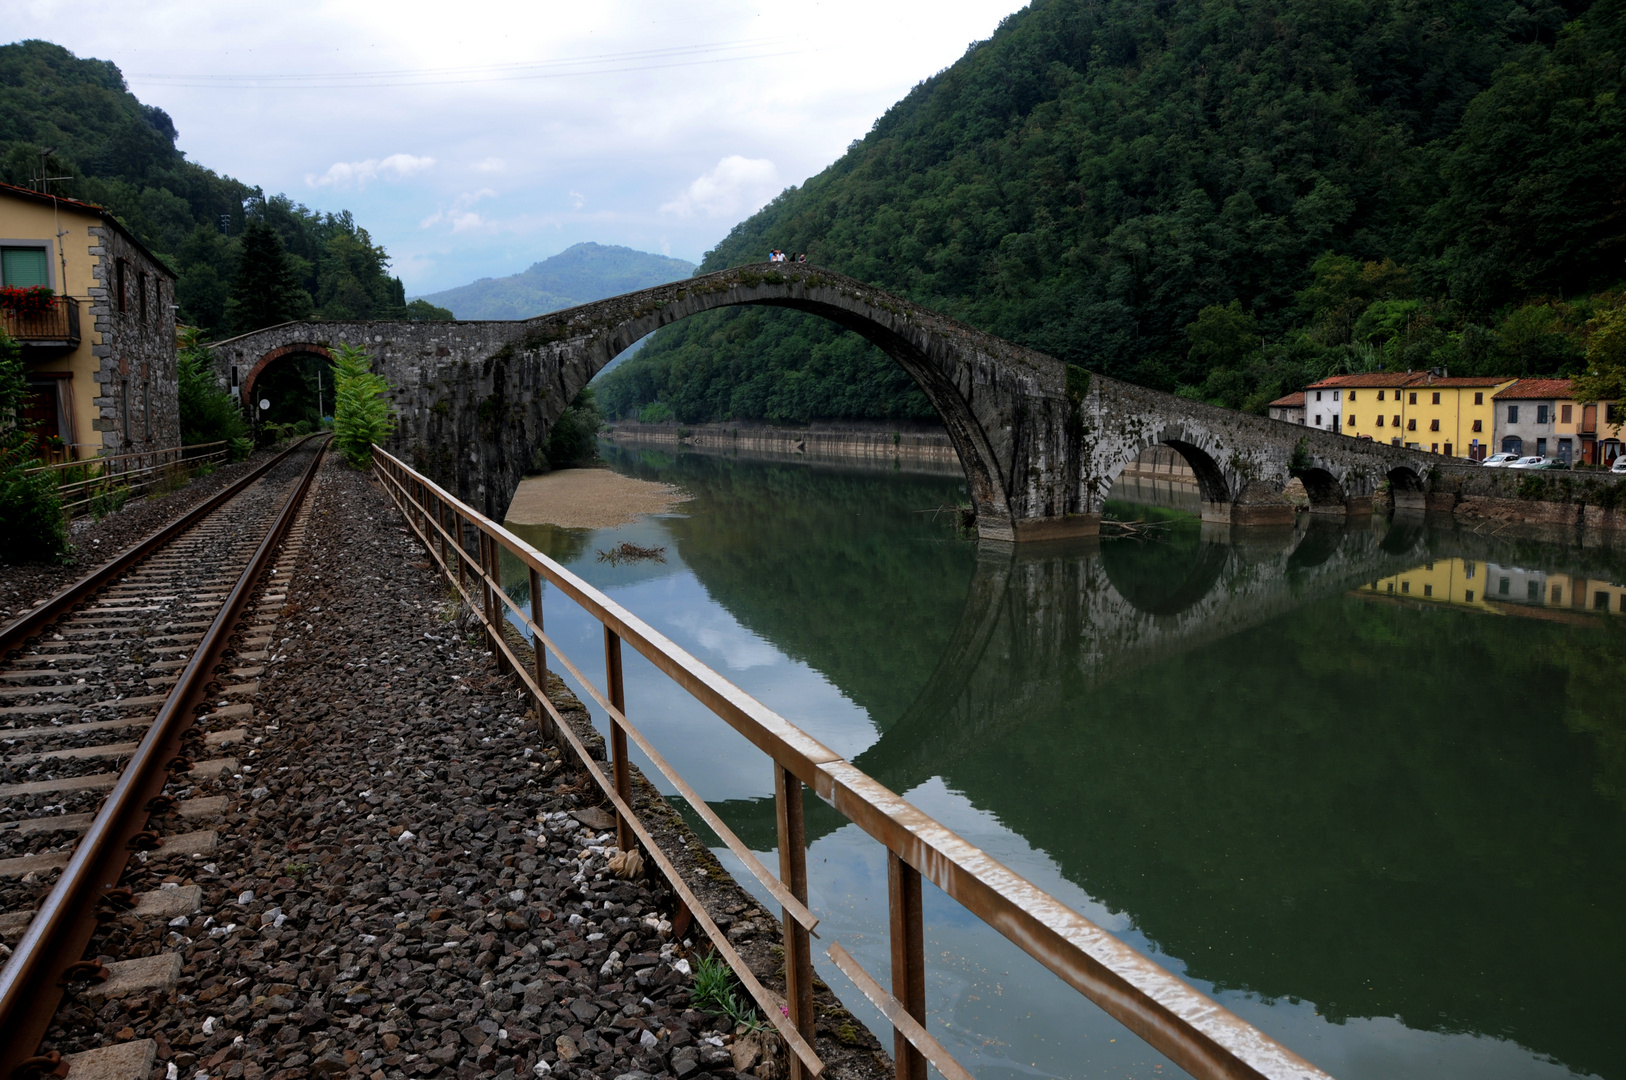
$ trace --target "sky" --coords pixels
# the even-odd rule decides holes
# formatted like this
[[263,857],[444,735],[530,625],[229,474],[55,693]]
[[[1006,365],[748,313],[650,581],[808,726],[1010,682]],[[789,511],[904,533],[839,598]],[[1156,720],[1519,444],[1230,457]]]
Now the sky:
[[142,102],[166,109],[180,132],[178,147],[202,165],[323,211],[349,210],[389,252],[410,296],[515,272],[581,241],[619,244],[696,261],[741,221],[784,189],[822,171],[914,85],[951,64],[1023,4],[1019,0],[799,0],[791,3],[709,0],[688,4],[634,0],[483,2],[471,9],[417,0],[255,3],[7,0],[6,37],[50,39],[81,56],[114,61]]

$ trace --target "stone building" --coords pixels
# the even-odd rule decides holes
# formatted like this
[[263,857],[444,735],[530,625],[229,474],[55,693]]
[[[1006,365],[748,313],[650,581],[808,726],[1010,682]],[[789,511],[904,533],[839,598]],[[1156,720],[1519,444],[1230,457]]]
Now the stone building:
[[48,309],[34,311],[0,307],[0,327],[20,344],[31,395],[24,411],[56,458],[106,456],[171,448],[180,444],[173,274],[103,208],[66,197],[0,183],[0,286],[8,290],[42,286],[54,294]]
[[1284,396],[1269,403],[1268,414],[1271,419],[1302,425],[1306,423],[1306,392],[1298,391]]

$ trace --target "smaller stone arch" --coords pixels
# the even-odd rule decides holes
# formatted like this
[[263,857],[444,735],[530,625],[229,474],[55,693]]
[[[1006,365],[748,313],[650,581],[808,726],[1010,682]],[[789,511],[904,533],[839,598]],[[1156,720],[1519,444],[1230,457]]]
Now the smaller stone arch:
[[1389,484],[1392,507],[1396,510],[1421,511],[1426,509],[1426,488],[1422,477],[1414,469],[1402,465],[1389,469],[1386,474]]
[[293,355],[314,355],[322,357],[332,363],[335,359],[329,349],[324,345],[308,342],[297,342],[274,348],[263,354],[252,363],[246,373],[239,373],[241,379],[239,386],[240,400],[244,407],[252,410],[252,392],[256,381],[269,365],[282,358]]
[[1229,503],[1233,497],[1232,485],[1228,481],[1224,471],[1207,448],[1201,435],[1188,432],[1182,427],[1170,427],[1159,431],[1156,435],[1138,440],[1130,453],[1117,462],[1105,480],[1102,497],[1105,498],[1120,475],[1144,451],[1156,446],[1166,446],[1178,452],[1192,470],[1205,504]]
[[1327,513],[1342,514],[1346,513],[1349,500],[1348,494],[1339,478],[1325,468],[1312,466],[1291,470],[1292,475],[1300,479],[1310,503],[1311,513]]

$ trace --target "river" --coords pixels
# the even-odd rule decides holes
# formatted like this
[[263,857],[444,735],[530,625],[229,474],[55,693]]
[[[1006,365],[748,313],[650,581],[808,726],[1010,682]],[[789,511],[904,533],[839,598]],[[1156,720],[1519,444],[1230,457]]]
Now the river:
[[[1626,959],[1626,594],[1626,557],[1604,549],[1545,546],[1404,519],[1322,523],[1235,540],[1178,514],[1161,536],[994,549],[962,538],[945,508],[966,498],[958,477],[604,447],[617,471],[681,485],[696,497],[678,513],[608,530],[514,529],[746,690],[977,845],[1342,1080],[1626,1076],[1626,994],[1617,980]],[[927,883],[925,900],[929,1027],[976,1077],[1169,1078],[1180,1070]],[[627,714],[767,863],[774,844],[772,781],[767,760],[632,652],[627,656]],[[890,1030],[822,953],[835,940],[887,983],[886,874],[880,847],[814,799],[808,808],[810,907],[820,916],[819,973],[890,1048]],[[544,595],[548,630],[595,681],[603,678],[601,629],[553,590]],[[665,548],[665,562],[607,564],[596,555],[623,541]],[[1122,515],[1148,519],[1157,511],[1119,505]]]

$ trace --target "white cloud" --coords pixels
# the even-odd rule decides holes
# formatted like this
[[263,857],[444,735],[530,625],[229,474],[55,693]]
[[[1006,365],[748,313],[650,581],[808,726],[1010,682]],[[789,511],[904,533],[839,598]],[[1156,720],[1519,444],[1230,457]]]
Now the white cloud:
[[581,210],[585,204],[585,197],[579,192],[573,190],[568,193],[574,210]]
[[494,173],[503,171],[505,167],[504,159],[497,157],[488,157],[476,163],[471,167],[478,172]]
[[313,187],[323,186],[363,188],[372,181],[381,177],[392,180],[401,180],[428,169],[436,163],[433,157],[397,153],[382,159],[371,159],[355,162],[335,162],[320,178],[311,173],[306,176],[306,184]]
[[465,192],[457,196],[448,207],[437,210],[420,221],[420,228],[428,229],[441,224],[449,224],[452,234],[489,230],[492,225],[471,207],[483,199],[497,197],[497,192],[490,188],[482,188],[473,192]]
[[782,190],[779,172],[773,162],[767,159],[749,159],[736,154],[721,159],[715,168],[695,179],[684,194],[661,207],[661,212],[686,218],[698,216],[740,218],[757,210]]

